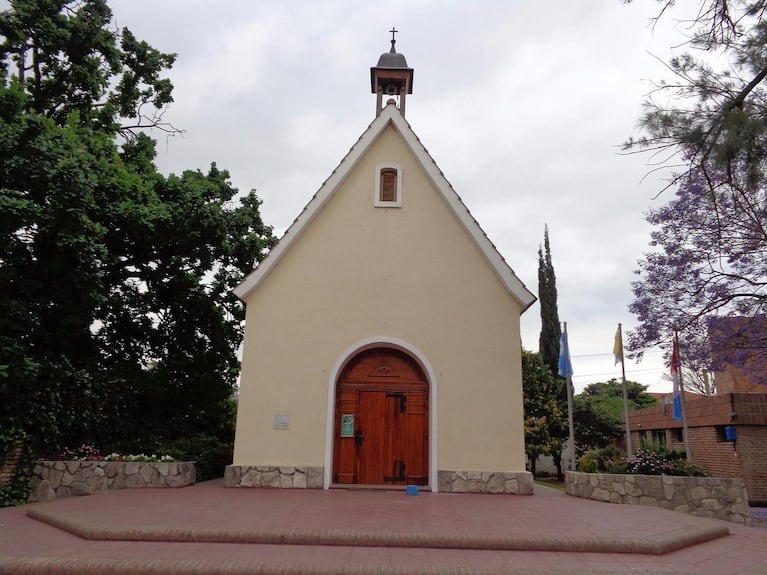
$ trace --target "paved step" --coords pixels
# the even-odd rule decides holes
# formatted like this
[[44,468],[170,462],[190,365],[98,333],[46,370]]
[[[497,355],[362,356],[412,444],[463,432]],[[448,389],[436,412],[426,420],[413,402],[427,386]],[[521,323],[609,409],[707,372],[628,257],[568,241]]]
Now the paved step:
[[[408,565],[380,564],[377,560],[370,563],[329,563],[324,562],[298,563],[251,560],[247,561],[223,561],[186,560],[168,561],[159,560],[103,559],[40,559],[21,561],[8,561],[0,556],[0,575],[49,575],[54,573],[58,575],[135,575],[301,575],[601,575],[637,575],[637,570],[607,565],[605,570],[590,567],[585,569],[575,564],[569,567],[537,568],[528,566],[516,568],[512,560],[496,565],[484,566],[476,564],[469,566],[459,566],[439,563],[432,560],[425,562],[412,562]],[[641,575],[680,575],[678,570],[642,570]]]
[[401,521],[396,518],[387,522],[385,527],[370,529],[353,527],[354,517],[350,516],[340,522],[350,524],[346,529],[338,526],[339,518],[326,528],[315,529],[298,526],[285,528],[266,525],[230,528],[210,517],[197,524],[176,525],[158,524],[148,517],[140,518],[133,513],[133,522],[113,517],[74,514],[56,506],[47,508],[30,508],[27,513],[29,517],[86,539],[100,541],[145,541],[165,542],[327,546],[456,549],[516,551],[562,551],[592,553],[634,553],[659,555],[728,535],[730,530],[723,524],[700,522],[669,530],[664,529],[654,533],[630,534],[609,533],[580,535],[575,531],[571,532],[552,530],[547,534],[526,532],[524,528],[510,531],[500,529],[482,533],[448,530],[437,524],[427,531],[417,531],[395,528]]
[[[216,482],[171,490],[128,490],[0,510],[0,573],[17,575],[174,574],[178,573],[219,575],[254,573],[366,575],[446,574],[577,575],[640,573],[647,575],[754,575],[767,573],[767,531],[703,519],[661,509],[608,504],[574,498],[537,486],[535,496],[476,495],[425,493],[410,498],[403,492],[226,489]],[[731,533],[693,545],[700,533],[727,533]],[[53,526],[59,522],[73,531]]]

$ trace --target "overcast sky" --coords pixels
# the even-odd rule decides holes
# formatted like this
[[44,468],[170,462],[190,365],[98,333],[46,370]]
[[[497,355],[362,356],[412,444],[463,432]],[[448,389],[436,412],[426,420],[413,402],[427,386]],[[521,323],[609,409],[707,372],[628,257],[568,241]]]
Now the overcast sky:
[[[391,26],[397,27],[397,48],[414,70],[414,92],[407,100],[407,120],[469,209],[526,286],[537,295],[537,253],[547,222],[557,280],[559,317],[568,324],[576,390],[589,383],[621,376],[611,354],[617,322],[631,330],[636,320],[627,310],[633,273],[650,239],[644,211],[664,200],[652,200],[663,182],[650,172],[649,157],[620,154],[620,144],[633,134],[651,81],[668,75],[660,62],[682,38],[683,29],[669,18],[653,31],[648,22],[659,6],[652,0],[637,0],[628,6],[617,0],[474,0],[470,1],[404,0],[373,2],[354,0],[291,1],[111,0],[116,22],[160,50],[179,54],[170,76],[175,86],[175,101],[164,118],[187,132],[179,138],[158,137],[158,167],[165,173],[207,168],[213,162],[230,171],[233,184],[243,191],[257,189],[264,219],[280,236],[374,118],[376,97],[370,93],[369,69],[389,47]],[[670,391],[660,352],[651,350],[639,365],[627,362],[627,378],[649,384],[652,391]],[[525,348],[537,351],[541,312],[536,304],[522,316],[522,337]]]

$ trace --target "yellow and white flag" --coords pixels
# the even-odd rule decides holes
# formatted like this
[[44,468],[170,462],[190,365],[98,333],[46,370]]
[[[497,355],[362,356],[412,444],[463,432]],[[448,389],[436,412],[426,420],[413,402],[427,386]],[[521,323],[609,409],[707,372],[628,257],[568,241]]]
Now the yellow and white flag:
[[615,336],[614,344],[614,348],[615,364],[621,363],[623,360],[623,350],[622,335],[621,326],[619,323]]

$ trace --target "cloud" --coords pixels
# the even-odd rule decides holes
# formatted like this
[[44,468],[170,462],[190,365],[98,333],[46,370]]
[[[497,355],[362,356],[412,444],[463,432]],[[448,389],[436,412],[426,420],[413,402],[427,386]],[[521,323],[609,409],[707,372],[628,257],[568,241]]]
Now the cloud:
[[[231,172],[233,183],[242,190],[258,189],[264,220],[280,231],[285,229],[373,119],[375,98],[370,92],[369,69],[389,47],[391,25],[398,28],[397,47],[415,70],[414,93],[408,100],[408,121],[496,246],[530,290],[537,291],[537,250],[548,222],[558,283],[560,317],[570,324],[575,373],[577,386],[607,378],[604,373],[616,373],[609,355],[617,322],[629,329],[635,319],[627,311],[632,273],[649,240],[649,229],[642,216],[662,184],[657,176],[648,174],[647,157],[620,155],[619,145],[634,133],[649,78],[662,76],[663,67],[650,53],[665,57],[673,30],[647,27],[652,8],[646,3],[623,4],[615,0],[491,1],[393,0],[383,4],[348,0],[263,2],[236,0],[214,4],[200,0],[111,0],[116,20],[159,49],[180,54],[172,74],[176,101],[165,117],[188,132],[181,138],[160,139],[158,165],[165,172],[202,168],[214,161]],[[661,355],[650,353],[634,372],[638,381],[663,389]],[[523,344],[536,350],[540,323],[536,306],[523,315]]]

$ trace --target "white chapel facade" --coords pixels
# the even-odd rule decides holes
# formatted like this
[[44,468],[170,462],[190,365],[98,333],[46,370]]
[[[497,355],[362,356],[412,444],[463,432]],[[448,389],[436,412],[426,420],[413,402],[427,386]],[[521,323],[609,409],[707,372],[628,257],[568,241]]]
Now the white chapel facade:
[[405,120],[406,97],[413,92],[413,72],[393,43],[371,71],[371,87],[376,96],[376,117],[269,254],[234,291],[246,305],[245,336],[233,464],[226,468],[227,487],[327,488],[360,485],[380,486],[417,485],[436,491],[510,493],[532,493],[532,477],[525,469],[521,359],[520,315],[536,300],[488,239]]

